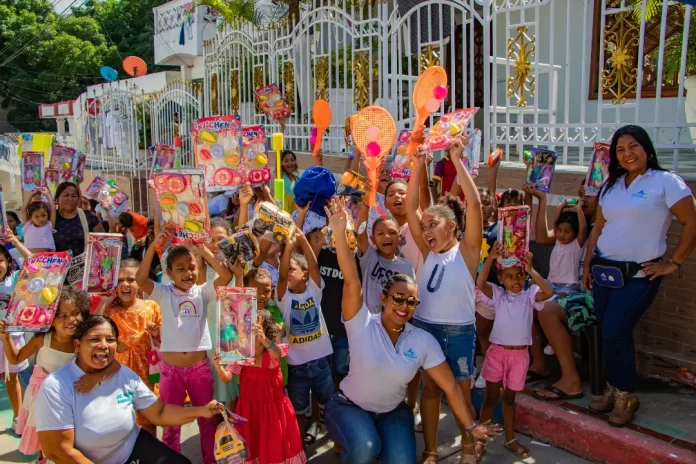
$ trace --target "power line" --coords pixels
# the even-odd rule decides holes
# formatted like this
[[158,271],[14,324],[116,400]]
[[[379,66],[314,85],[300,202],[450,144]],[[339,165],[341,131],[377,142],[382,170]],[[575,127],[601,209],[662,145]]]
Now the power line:
[[[65,78],[71,76],[67,76],[53,73],[43,72],[34,71],[15,66],[10,65],[6,65],[5,67],[22,71],[33,74]],[[103,76],[91,76],[71,75],[74,77],[82,79],[103,79]],[[75,86],[84,87],[82,85],[78,84],[67,83],[64,85],[71,85]]]
[[[14,44],[16,42],[20,39],[20,37],[26,36],[29,32],[31,30],[27,29],[23,29],[19,31],[19,32],[11,42],[7,44],[6,45],[0,52],[0,56],[5,54]],[[59,0],[55,0],[51,2],[51,9],[53,9]]]

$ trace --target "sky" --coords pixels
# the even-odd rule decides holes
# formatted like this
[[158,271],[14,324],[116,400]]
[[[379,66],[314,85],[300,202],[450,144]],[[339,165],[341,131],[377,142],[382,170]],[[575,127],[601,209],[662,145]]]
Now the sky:
[[[50,0],[54,5],[54,10],[58,12],[58,13],[62,13],[65,9],[73,3],[73,0]],[[85,0],[77,0],[73,6],[77,7],[83,4]]]

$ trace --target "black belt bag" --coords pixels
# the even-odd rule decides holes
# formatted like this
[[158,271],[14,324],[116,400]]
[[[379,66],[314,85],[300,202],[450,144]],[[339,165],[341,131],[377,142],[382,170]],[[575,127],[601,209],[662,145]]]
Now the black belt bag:
[[[623,261],[617,261],[601,257],[595,254],[590,263],[591,271],[594,282],[602,286],[612,288],[623,288],[629,280],[635,276],[642,268],[642,263]],[[662,258],[657,258],[648,262],[658,261]]]

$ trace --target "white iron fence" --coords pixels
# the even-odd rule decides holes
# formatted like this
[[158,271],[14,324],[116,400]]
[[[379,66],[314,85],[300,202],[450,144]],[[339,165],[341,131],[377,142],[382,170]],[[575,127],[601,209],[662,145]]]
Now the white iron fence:
[[473,124],[484,132],[483,153],[497,145],[505,149],[507,161],[520,161],[524,150],[537,146],[558,150],[561,165],[587,165],[594,141],[608,140],[615,129],[630,122],[641,125],[651,133],[663,165],[688,177],[696,177],[696,101],[696,88],[689,99],[685,89],[691,80],[679,78],[686,75],[689,36],[696,36],[691,28],[692,6],[664,0],[660,12],[646,21],[643,15],[647,0],[393,0],[316,0],[304,6],[299,19],[294,18],[262,28],[246,23],[224,26],[211,40],[204,42],[204,115],[239,113],[244,124],[268,123],[253,99],[254,88],[277,82],[294,112],[288,120],[287,145],[294,150],[308,150],[312,105],[318,97],[330,102],[334,117],[324,146],[327,153],[344,150],[343,133],[344,118],[372,103],[388,108],[401,128],[410,126],[412,119],[411,93],[421,70],[435,63],[448,69],[450,94],[435,118],[447,111],[475,105],[481,108]]

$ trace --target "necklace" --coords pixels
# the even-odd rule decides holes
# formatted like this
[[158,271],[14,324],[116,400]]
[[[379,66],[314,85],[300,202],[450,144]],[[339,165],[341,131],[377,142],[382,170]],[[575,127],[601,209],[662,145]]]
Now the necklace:
[[404,327],[403,325],[400,329],[396,329],[392,328],[390,330],[394,332],[403,332],[404,328]]

